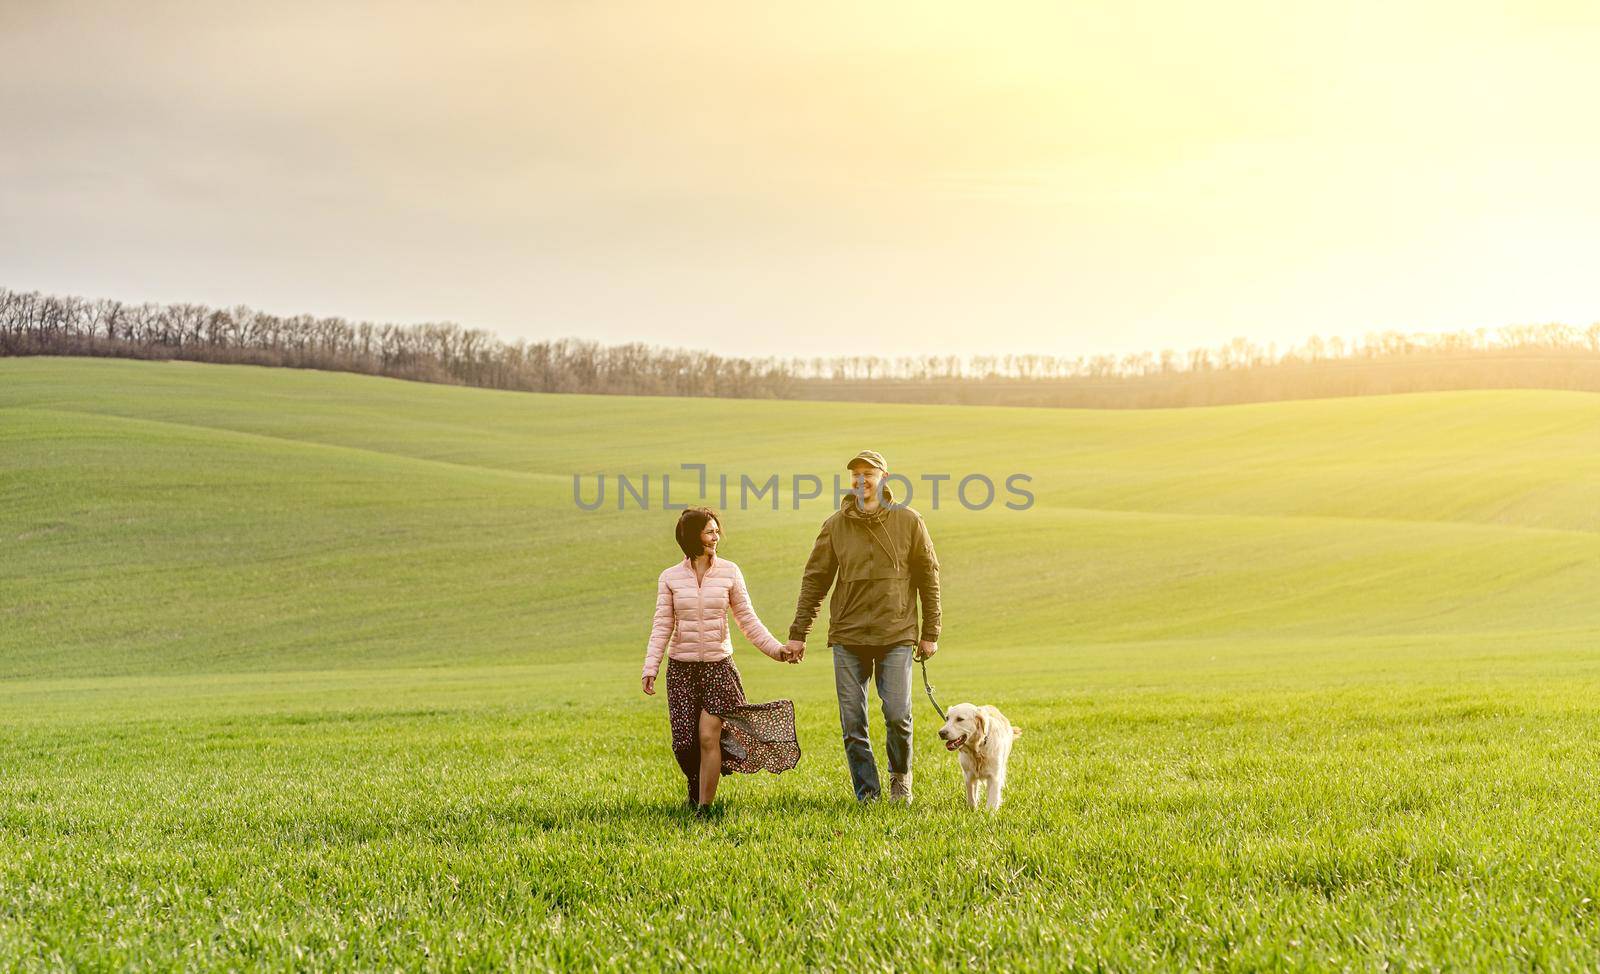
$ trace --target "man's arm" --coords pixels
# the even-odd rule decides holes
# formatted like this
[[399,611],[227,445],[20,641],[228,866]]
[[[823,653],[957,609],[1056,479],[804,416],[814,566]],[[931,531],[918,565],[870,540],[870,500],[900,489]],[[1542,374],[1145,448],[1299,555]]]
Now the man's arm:
[[920,642],[937,643],[941,629],[940,568],[929,532],[924,521],[919,517],[917,523],[917,533],[912,545],[911,562],[911,574],[920,599],[921,611],[921,622],[919,636]]
[[822,601],[835,581],[838,566],[831,539],[831,519],[823,523],[804,569],[795,617],[789,632],[790,642],[798,641],[803,644],[819,610]]

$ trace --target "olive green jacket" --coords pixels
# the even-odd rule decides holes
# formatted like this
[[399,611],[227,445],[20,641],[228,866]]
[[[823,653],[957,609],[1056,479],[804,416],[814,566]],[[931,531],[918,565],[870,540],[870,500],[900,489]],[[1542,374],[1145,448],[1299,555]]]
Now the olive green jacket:
[[[804,641],[831,586],[828,643],[850,646],[888,646],[939,638],[941,619],[939,565],[923,516],[908,507],[883,505],[869,515],[859,511],[854,493],[843,497],[840,508],[824,521],[804,570],[795,618],[788,638]],[[883,500],[893,501],[885,484]],[[921,609],[920,630],[917,615],[918,597]]]

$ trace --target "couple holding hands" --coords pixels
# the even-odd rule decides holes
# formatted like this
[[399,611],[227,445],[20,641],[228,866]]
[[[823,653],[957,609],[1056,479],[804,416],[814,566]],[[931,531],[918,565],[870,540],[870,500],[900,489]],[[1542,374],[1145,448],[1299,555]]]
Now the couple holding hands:
[[886,724],[891,802],[911,802],[911,663],[936,653],[940,622],[939,566],[926,525],[918,512],[893,500],[882,455],[865,450],[849,461],[853,489],[823,524],[804,569],[799,600],[787,643],[780,643],[757,617],[738,566],[716,554],[723,530],[715,511],[700,506],[683,510],[675,534],[686,558],[659,574],[656,609],[642,674],[643,692],[652,695],[663,656],[668,658],[666,689],[673,750],[687,781],[688,804],[701,811],[710,808],[722,773],[789,770],[799,759],[792,701],[748,704],[732,656],[727,617],[730,608],[742,633],[765,654],[780,662],[799,663],[805,655],[805,640],[825,595],[833,587],[828,638],[832,653],[844,747],[857,801],[868,802],[879,797],[880,783],[868,732],[867,685],[875,680]]

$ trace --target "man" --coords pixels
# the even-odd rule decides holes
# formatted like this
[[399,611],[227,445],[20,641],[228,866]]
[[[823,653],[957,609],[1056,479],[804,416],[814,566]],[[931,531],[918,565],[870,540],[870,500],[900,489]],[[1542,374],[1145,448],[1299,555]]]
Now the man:
[[[875,680],[886,726],[891,802],[911,803],[912,708],[911,673],[913,660],[931,657],[937,650],[941,616],[938,562],[923,517],[909,507],[895,503],[884,479],[888,472],[883,456],[868,449],[849,461],[853,489],[822,525],[804,571],[797,610],[786,647],[786,657],[797,661],[803,658],[806,636],[830,587],[834,587],[827,638],[832,650],[844,745],[857,800],[866,803],[879,797],[880,783],[868,732],[867,685]],[[921,602],[920,630],[915,595]]]

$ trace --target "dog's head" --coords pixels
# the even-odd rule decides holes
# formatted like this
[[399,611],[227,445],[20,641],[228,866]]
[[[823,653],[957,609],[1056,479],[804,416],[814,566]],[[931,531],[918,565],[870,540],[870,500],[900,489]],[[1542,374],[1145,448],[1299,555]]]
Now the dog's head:
[[987,720],[979,708],[969,703],[962,703],[951,707],[947,712],[945,723],[938,732],[948,751],[956,751],[969,743],[976,746],[982,742],[987,732]]

